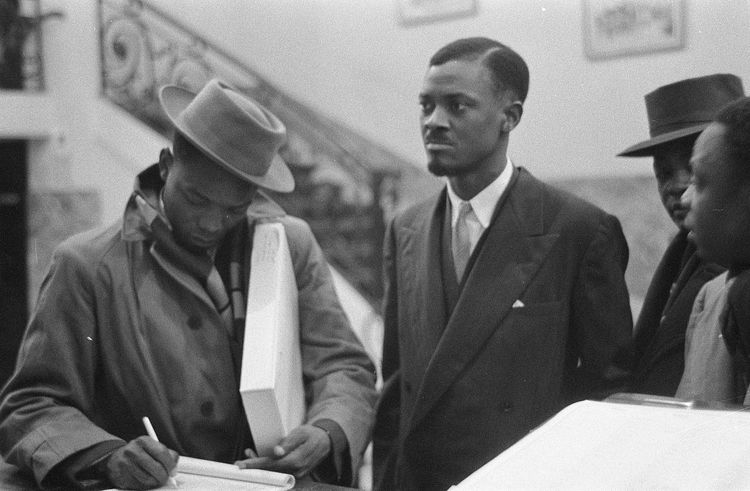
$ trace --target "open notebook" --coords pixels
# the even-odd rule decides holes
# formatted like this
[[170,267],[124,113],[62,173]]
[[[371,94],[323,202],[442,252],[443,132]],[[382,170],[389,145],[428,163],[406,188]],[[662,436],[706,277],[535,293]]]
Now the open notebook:
[[584,401],[569,406],[451,489],[455,491],[477,491],[502,489],[607,490],[665,490],[750,489],[750,412],[683,408],[678,405],[660,407],[606,402]]
[[258,453],[262,456],[272,455],[273,447],[293,429],[303,422],[306,411],[302,380],[302,370],[299,337],[297,286],[284,227],[278,223],[262,223],[255,226],[251,264],[240,385],[240,391],[246,415]]
[[[180,457],[177,466],[177,474],[175,478],[177,489],[188,490],[214,491],[255,490],[259,491],[274,490],[287,490],[293,488],[295,484],[295,479],[292,475],[256,469],[239,469],[235,465],[186,457]],[[159,489],[176,489],[169,484]]]

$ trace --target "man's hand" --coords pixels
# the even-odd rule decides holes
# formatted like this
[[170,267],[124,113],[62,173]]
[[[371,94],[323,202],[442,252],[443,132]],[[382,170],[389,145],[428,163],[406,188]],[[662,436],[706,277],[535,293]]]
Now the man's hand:
[[148,489],[160,487],[166,483],[177,463],[178,453],[170,449],[148,436],[142,436],[128,442],[125,446],[118,449],[110,455],[105,466],[107,478],[116,488],[133,489]]
[[295,429],[274,448],[274,455],[270,457],[257,457],[250,449],[246,450],[246,454],[249,458],[235,463],[242,469],[256,468],[293,474],[297,478],[307,475],[322,461],[326,458],[331,450],[330,440],[327,433],[320,428],[309,425],[303,425]]

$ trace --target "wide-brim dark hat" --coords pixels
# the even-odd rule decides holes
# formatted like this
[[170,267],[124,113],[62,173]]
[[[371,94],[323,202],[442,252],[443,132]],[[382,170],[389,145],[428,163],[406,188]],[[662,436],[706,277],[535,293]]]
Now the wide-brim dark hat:
[[617,155],[633,157],[653,155],[656,147],[668,142],[699,133],[708,126],[721,108],[733,101],[744,96],[741,78],[731,74],[714,74],[706,76],[688,79],[663,86],[646,95],[645,99],[651,138],[629,147]]
[[159,99],[162,107],[175,129],[206,155],[223,168],[241,179],[272,191],[291,192],[295,185],[292,173],[277,152],[286,141],[286,128],[280,120],[264,107],[220,81],[214,78],[197,94],[175,85],[163,86],[159,92]]

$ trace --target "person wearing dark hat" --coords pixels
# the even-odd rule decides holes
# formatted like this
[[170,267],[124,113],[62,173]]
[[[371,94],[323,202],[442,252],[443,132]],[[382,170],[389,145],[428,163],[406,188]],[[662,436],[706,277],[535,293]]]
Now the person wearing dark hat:
[[646,95],[645,99],[651,137],[626,149],[618,155],[625,157],[653,157],[653,166],[661,201],[678,229],[678,233],[667,248],[653,276],[634,330],[635,365],[629,390],[639,393],[669,396],[674,396],[683,371],[685,332],[695,296],[705,283],[723,271],[719,265],[702,260],[696,253],[695,245],[690,241],[684,224],[687,208],[681,201],[681,197],[688,187],[691,175],[689,163],[693,145],[701,131],[707,127],[716,113],[725,105],[743,96],[742,81],[732,74],[714,74],[680,81],[663,86]]
[[[341,484],[351,484],[369,437],[375,397],[375,368],[356,337],[337,299],[328,265],[307,224],[285,214],[262,190],[289,192],[295,187],[291,172],[277,153],[285,140],[286,128],[272,113],[220,81],[212,79],[197,95],[173,85],[161,88],[160,104],[176,129],[172,149],[162,150],[158,163],[140,173],[122,219],[108,227],[79,234],[63,242],[55,252],[20,349],[16,371],[0,395],[0,450],[5,460],[32,474],[41,487],[102,485],[145,490],[165,484],[180,455],[289,472],[299,476],[311,475]],[[273,457],[251,458],[252,440],[238,390],[238,385],[253,225],[260,220],[281,223],[286,232],[298,290],[301,352],[308,407],[307,420],[278,444]],[[149,416],[160,441],[146,437],[141,417]]]

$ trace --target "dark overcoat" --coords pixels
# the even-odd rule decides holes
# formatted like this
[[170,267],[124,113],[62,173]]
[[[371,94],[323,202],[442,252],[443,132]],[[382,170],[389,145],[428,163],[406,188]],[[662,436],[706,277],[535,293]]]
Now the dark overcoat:
[[667,396],[674,396],[684,370],[685,334],[695,298],[703,285],[725,270],[721,266],[701,260],[697,254],[695,245],[688,241],[687,232],[681,231],[671,242],[658,265],[648,289],[634,332],[635,364],[630,392]]

